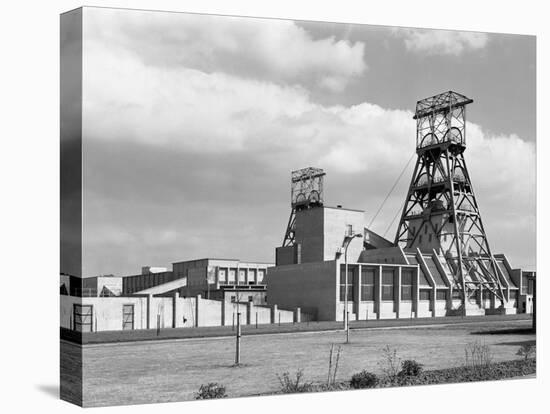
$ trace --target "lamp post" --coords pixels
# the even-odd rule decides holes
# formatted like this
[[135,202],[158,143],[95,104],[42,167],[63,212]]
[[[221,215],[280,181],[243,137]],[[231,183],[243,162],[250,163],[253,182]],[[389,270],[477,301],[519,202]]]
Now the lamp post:
[[[363,238],[362,234],[350,232],[345,235],[342,247],[343,247],[344,251],[345,265],[345,281],[344,304],[344,328],[346,332],[346,343],[349,343],[349,323],[348,300],[348,272],[347,251],[349,246],[351,242],[354,238]],[[338,252],[338,258],[341,254],[341,252]]]

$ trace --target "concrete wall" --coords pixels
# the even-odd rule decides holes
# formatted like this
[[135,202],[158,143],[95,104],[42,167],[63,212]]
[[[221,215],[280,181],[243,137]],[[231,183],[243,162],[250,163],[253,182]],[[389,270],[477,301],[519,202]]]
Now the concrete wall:
[[[61,295],[60,326],[70,329],[74,327],[73,304],[93,305],[92,331],[114,331],[123,329],[123,305],[134,305],[134,329],[145,329],[170,328],[231,325],[236,322],[236,313],[241,312],[241,321],[243,325],[256,323],[256,313],[258,317],[258,324],[280,323],[291,323],[301,319],[301,315],[297,315],[296,310],[280,309],[276,306],[255,306],[252,302],[246,303],[232,303],[203,299],[199,296],[195,298],[181,298],[177,293],[170,297],[155,297],[151,295],[123,297],[80,297]],[[309,315],[304,315],[306,321]]]
[[312,207],[314,208],[296,211],[295,232],[295,243],[301,245],[301,263],[320,262],[324,260],[324,207]]
[[[300,245],[300,263],[310,263],[334,260],[337,251],[342,245],[348,225],[351,225],[354,232],[362,234],[365,224],[364,211],[323,206],[297,211],[296,216],[295,242]],[[357,261],[363,249],[363,244],[361,240],[353,240],[348,249],[348,261]],[[287,264],[289,257],[288,253],[281,262]],[[291,263],[297,263],[294,259]]]
[[[324,239],[323,247],[324,251],[323,258],[324,261],[334,260],[336,252],[342,245],[347,226],[351,224],[352,230],[356,233],[363,234],[363,230],[365,225],[365,215],[364,211],[330,207],[324,207]],[[357,262],[363,250],[363,242],[361,238],[357,240],[352,240],[348,248],[348,262]]]
[[299,306],[303,312],[316,314],[317,320],[336,320],[337,280],[336,261],[325,261],[327,262],[306,263],[273,267],[269,268],[267,278],[267,298],[268,304],[276,304],[285,309],[293,309]]
[[147,329],[147,297],[107,297],[103,298],[95,297],[86,297],[82,298],[71,296],[60,296],[60,326],[73,330],[73,304],[93,305],[92,331],[101,331],[122,330],[122,309],[125,304],[134,304],[134,325],[135,329]]

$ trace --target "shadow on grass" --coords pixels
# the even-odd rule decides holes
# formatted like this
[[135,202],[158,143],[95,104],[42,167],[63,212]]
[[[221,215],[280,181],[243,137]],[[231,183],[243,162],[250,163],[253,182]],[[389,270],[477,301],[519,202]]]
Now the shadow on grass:
[[495,345],[499,345],[518,346],[536,346],[536,341],[534,340],[527,340],[525,341],[519,341],[507,342],[503,342],[495,344]]
[[471,332],[472,335],[528,335],[537,333],[531,328],[509,328],[505,329],[489,330],[484,330]]

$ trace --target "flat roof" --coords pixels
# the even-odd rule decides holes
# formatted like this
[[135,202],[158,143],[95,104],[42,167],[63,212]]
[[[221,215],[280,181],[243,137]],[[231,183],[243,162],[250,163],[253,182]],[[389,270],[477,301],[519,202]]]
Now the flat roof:
[[358,209],[344,208],[346,207],[330,206],[325,205],[322,207],[333,209],[344,210],[348,211],[363,212],[364,214],[365,210]]
[[205,261],[211,260],[224,261],[233,261],[243,263],[267,264],[273,264],[273,262],[252,261],[228,258],[216,258],[208,257],[206,258],[196,259],[179,261],[175,262],[172,262],[172,264],[188,263],[192,262]]

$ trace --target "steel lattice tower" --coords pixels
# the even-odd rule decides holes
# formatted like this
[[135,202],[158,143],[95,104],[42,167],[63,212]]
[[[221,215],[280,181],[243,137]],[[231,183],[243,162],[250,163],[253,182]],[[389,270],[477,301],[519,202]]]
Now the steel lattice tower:
[[473,300],[478,292],[488,289],[502,305],[506,302],[496,262],[490,250],[470,177],[465,163],[464,154],[466,147],[466,106],[474,101],[456,92],[449,91],[417,102],[414,118],[417,122],[416,135],[416,144],[417,160],[398,228],[396,233],[395,244],[407,249],[434,250],[445,257],[454,280],[453,289],[460,290],[463,309]]
[[299,210],[323,205],[323,178],[325,174],[324,170],[317,168],[309,167],[291,172],[291,211],[282,246],[293,246],[295,243],[295,223],[296,211]]

